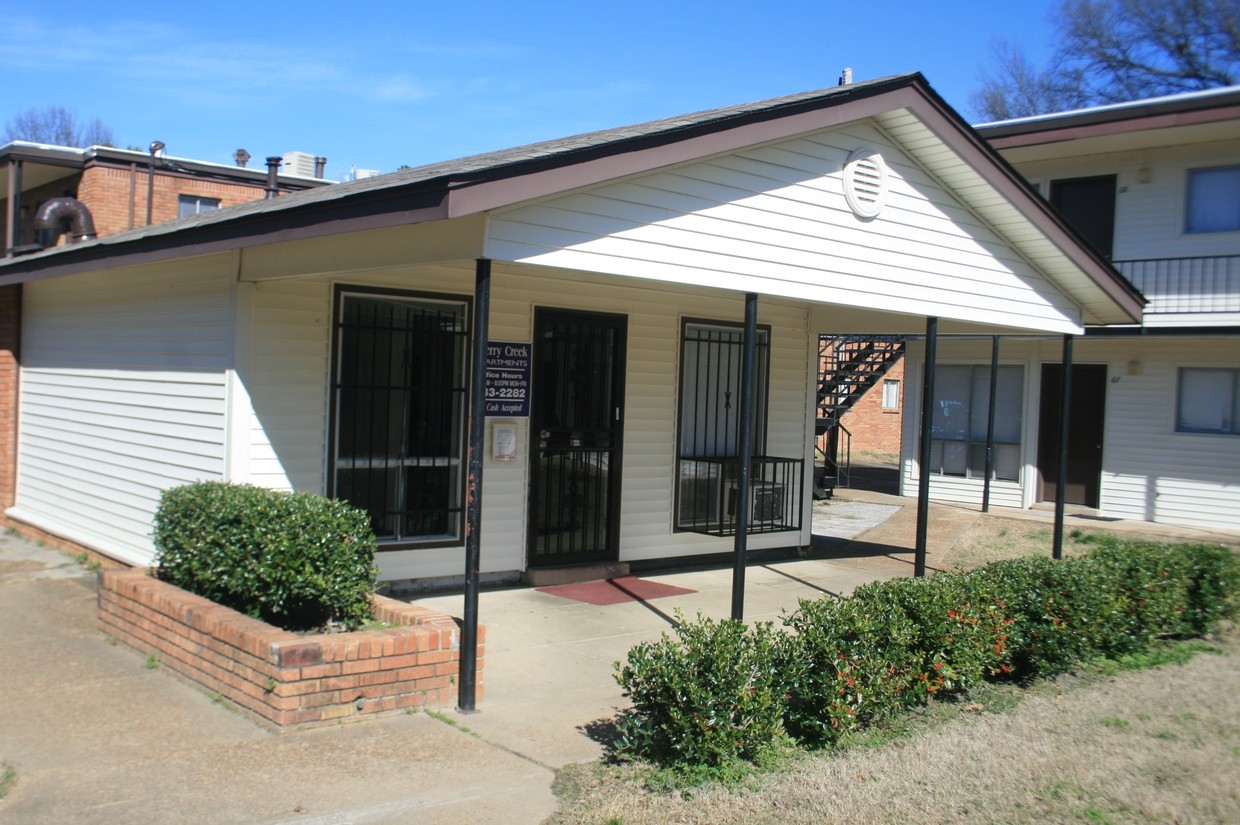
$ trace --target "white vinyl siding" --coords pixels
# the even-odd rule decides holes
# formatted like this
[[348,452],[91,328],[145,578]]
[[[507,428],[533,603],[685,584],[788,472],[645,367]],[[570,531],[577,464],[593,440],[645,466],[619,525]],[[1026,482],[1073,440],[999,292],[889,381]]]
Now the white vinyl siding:
[[[607,312],[629,317],[621,506],[620,561],[729,551],[731,540],[673,532],[679,342],[682,319],[704,317],[737,322],[743,320],[744,296],[722,292],[661,287],[495,264],[492,280],[490,340],[530,341],[535,307]],[[332,285],[323,280],[264,282],[256,286],[252,396],[256,413],[252,481],[322,493],[325,488],[329,330]],[[811,440],[807,378],[810,354],[806,308],[768,298],[759,302],[759,321],[772,327],[768,454],[803,457]],[[509,462],[486,461],[484,472],[482,538],[482,572],[502,572],[524,569],[529,446],[528,419],[488,419],[488,423],[517,423],[517,460]],[[473,293],[473,267],[441,268],[367,273],[338,279],[333,283],[460,295]],[[459,547],[385,551],[379,559],[382,579],[453,577],[463,573],[463,552]],[[756,549],[803,545],[809,541],[808,531],[751,536],[749,546]],[[289,473],[285,468],[295,465],[306,471]],[[290,395],[299,401],[287,404],[281,399]],[[297,333],[290,346],[286,331]]]
[[[489,222],[487,255],[557,267],[741,290],[867,308],[992,323],[999,314],[1011,325],[1060,332],[1076,331],[1079,310],[1006,243],[873,126],[858,124],[757,148],[499,212]],[[886,208],[873,220],[860,219],[847,207],[841,172],[850,153],[865,144],[880,148],[890,172]]]
[[1234,142],[1222,142],[1106,154],[1105,159],[1098,154],[1016,163],[1017,171],[1034,181],[1111,174],[1118,175],[1113,259],[1117,261],[1141,259],[1228,255],[1240,255],[1240,233],[1192,233],[1185,232],[1190,170],[1240,165],[1240,151]]
[[331,284],[322,278],[296,281],[274,281],[255,284],[249,390],[254,415],[249,428],[249,475],[242,480],[270,488],[324,493],[326,489],[327,392],[329,387]]
[[[1176,432],[1177,373],[1182,366],[1240,370],[1240,338],[1097,339],[1086,337],[1075,342],[1074,363],[1106,364],[1108,376],[1099,511],[1102,516],[1240,531],[1240,438],[1217,434]],[[1023,363],[1027,372],[1022,484],[992,483],[992,505],[1025,507],[1037,500],[1036,462],[1039,397],[1038,378],[1043,363],[1059,363],[1062,347],[1058,340],[1026,341],[1004,339],[1001,350],[1003,363]],[[932,477],[930,491],[935,500],[978,503],[981,499],[982,480]],[[914,495],[917,489],[916,440],[919,417],[912,404],[905,418],[903,478],[903,494]],[[987,357],[990,344],[940,341],[939,363],[971,359],[977,364]],[[907,377],[911,399],[920,397],[920,344],[911,348]]]
[[148,270],[36,282],[24,289],[18,493],[13,515],[129,562],[143,565],[152,559],[151,522],[162,490],[201,479],[220,479],[224,473],[226,383],[231,344],[228,279],[218,257],[179,262],[174,273]]

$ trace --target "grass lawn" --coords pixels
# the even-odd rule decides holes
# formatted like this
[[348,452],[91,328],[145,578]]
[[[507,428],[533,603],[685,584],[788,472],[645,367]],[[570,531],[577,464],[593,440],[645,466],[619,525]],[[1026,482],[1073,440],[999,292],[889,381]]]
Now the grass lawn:
[[[1028,687],[986,686],[961,701],[937,702],[842,751],[792,754],[779,769],[749,778],[736,788],[711,785],[689,790],[658,790],[655,771],[644,765],[587,763],[561,769],[555,786],[563,805],[548,824],[587,823],[638,825],[661,823],[1021,823],[1240,822],[1240,632],[1230,626],[1217,638],[1176,644],[1162,657],[1173,661],[1155,666],[1097,666]],[[1000,558],[1046,552],[1050,528],[1029,522],[982,518],[943,558],[943,569],[962,569]],[[1071,554],[1078,544],[1069,537],[1064,549]]]

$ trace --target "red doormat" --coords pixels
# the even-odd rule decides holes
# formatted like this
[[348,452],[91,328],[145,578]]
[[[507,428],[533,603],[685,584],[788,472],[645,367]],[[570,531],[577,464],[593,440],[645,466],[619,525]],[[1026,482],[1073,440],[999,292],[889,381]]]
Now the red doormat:
[[625,576],[612,579],[536,588],[540,592],[599,606],[611,605],[634,601],[645,601],[677,595],[696,593],[693,590],[640,579],[634,576]]

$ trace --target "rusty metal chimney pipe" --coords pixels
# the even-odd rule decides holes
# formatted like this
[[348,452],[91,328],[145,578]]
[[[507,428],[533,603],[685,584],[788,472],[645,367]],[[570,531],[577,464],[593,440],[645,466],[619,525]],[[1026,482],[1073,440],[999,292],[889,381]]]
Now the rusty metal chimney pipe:
[[37,212],[34,221],[34,226],[38,234],[40,246],[48,247],[54,245],[57,237],[62,233],[69,232],[69,243],[74,243],[95,238],[97,233],[90,210],[80,201],[70,197],[56,197],[44,202]]
[[266,158],[267,170],[268,170],[266,192],[266,199],[276,198],[279,194],[277,178],[279,168],[282,163],[282,156],[269,156]]
[[327,161],[327,157],[317,156],[314,159],[314,177],[319,179],[323,178]]
[[234,153],[233,157],[236,165],[241,168],[245,168],[251,157],[250,153],[243,148],[238,148]]

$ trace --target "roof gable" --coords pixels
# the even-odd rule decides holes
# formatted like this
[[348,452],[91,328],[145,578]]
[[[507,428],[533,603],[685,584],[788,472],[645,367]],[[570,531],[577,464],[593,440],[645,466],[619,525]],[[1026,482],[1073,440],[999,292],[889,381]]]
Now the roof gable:
[[1104,261],[1085,248],[1061,219],[933,91],[916,73],[688,115],[466,158],[253,203],[0,263],[0,283],[290,240],[486,213],[594,186],[871,119],[880,129],[897,140],[913,161],[953,190],[960,202],[994,227],[1086,311],[1086,323],[1131,321],[1140,310],[1140,298]]
[[[489,223],[484,255],[500,260],[722,288],[875,309],[987,323],[1001,315],[1010,326],[1064,333],[1080,327],[1080,310],[1068,297],[928,173],[870,119],[721,155],[494,212]],[[880,176],[872,203],[849,198],[845,170],[858,153],[867,158]]]

